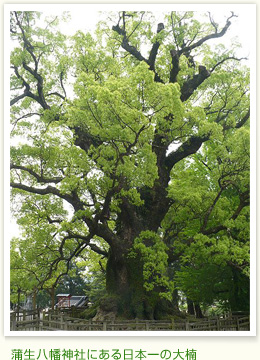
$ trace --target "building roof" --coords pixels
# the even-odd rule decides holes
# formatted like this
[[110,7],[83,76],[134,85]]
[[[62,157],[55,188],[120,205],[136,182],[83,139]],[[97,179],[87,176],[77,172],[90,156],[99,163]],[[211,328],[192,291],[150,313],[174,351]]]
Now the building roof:
[[[89,299],[85,296],[72,296],[69,294],[61,294],[56,296],[61,297],[63,297],[63,299],[60,299],[56,306],[61,307],[69,307],[73,306],[76,307],[80,307],[85,306],[85,305],[88,300]],[[67,296],[67,300],[66,298]]]

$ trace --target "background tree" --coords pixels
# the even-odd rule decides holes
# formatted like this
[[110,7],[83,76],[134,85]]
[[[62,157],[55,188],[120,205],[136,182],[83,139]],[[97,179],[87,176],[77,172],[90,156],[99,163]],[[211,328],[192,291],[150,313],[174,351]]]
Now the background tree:
[[[113,26],[108,21],[99,25],[95,37],[78,31],[67,44],[65,37],[52,29],[59,19],[50,19],[44,29],[37,26],[37,14],[28,12],[13,12],[11,18],[11,36],[20,43],[11,54],[12,72],[11,80],[13,136],[22,136],[26,141],[11,148],[11,186],[16,199],[15,210],[18,216],[25,219],[22,225],[32,235],[39,221],[53,247],[50,252],[49,274],[75,259],[84,251],[93,251],[106,258],[106,288],[112,310],[124,317],[158,318],[177,313],[176,280],[185,291],[185,276],[191,271],[211,266],[198,261],[205,251],[216,265],[220,261],[248,277],[248,256],[249,154],[249,72],[235,55],[235,49],[226,49],[221,45],[212,50],[208,44],[210,40],[224,37],[235,14],[231,13],[222,25],[215,24],[210,13],[206,24],[198,21],[192,12],[169,13],[165,15],[165,21],[157,26],[150,12],[123,12],[114,15]],[[70,73],[75,77],[73,95],[68,96]],[[204,297],[197,299],[194,292],[187,294],[195,300],[204,301]],[[28,221],[22,216],[26,212]],[[214,275],[219,273],[215,267]]]

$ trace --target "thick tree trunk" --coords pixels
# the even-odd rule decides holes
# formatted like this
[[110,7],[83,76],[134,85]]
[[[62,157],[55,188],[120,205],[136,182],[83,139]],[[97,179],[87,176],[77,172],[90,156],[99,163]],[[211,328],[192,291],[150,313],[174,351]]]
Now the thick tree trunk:
[[[157,232],[165,213],[169,205],[164,187],[157,199],[155,198],[158,193],[154,188],[142,193],[142,197],[145,202],[145,208],[133,206],[126,198],[122,198],[121,210],[117,220],[117,237],[122,240],[111,243],[108,257],[106,273],[106,279],[107,297],[101,301],[100,307],[103,312],[114,313],[121,317],[128,318],[151,319],[159,319],[180,313],[178,309],[177,293],[173,294],[174,301],[169,301],[159,295],[166,290],[158,287],[150,291],[146,291],[144,286],[143,269],[143,259],[137,253],[135,257],[129,257],[129,252],[140,233],[147,230]],[[165,188],[168,182],[165,180]],[[150,246],[148,242],[145,246]],[[158,198],[161,198],[159,203]],[[163,203],[166,201],[167,205]]]
[[133,258],[128,258],[127,252],[122,253],[119,249],[110,249],[107,265],[106,274],[106,284],[108,296],[110,297],[111,311],[115,311],[117,314],[126,318],[143,318],[144,314],[144,298],[145,296],[143,286],[143,279],[141,262],[140,262]]
[[117,249],[110,249],[107,263],[106,276],[107,296],[101,300],[100,305],[101,311],[104,313],[113,313],[117,316],[129,319],[135,318],[144,319],[160,319],[179,314],[179,311],[177,301],[177,297],[171,301],[161,298],[160,292],[165,289],[159,288],[147,292],[144,287],[143,270],[142,261],[138,257],[129,259],[127,251],[122,252],[122,247],[121,250]]

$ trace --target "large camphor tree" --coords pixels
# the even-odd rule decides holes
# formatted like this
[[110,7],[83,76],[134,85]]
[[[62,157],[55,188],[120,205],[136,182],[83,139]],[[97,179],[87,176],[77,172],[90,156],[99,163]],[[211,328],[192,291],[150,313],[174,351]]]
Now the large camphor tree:
[[236,15],[230,12],[221,24],[217,24],[211,13],[173,12],[165,15],[164,22],[157,24],[150,12],[122,12],[110,14],[105,21],[98,25],[95,35],[79,31],[74,36],[66,37],[57,30],[58,18],[47,19],[44,24],[37,12],[11,12],[10,31],[14,46],[11,55],[11,121],[12,125],[11,168],[11,179],[13,210],[21,229],[21,236],[11,251],[18,256],[20,240],[25,259],[24,272],[36,275],[32,283],[40,290],[70,272],[70,262],[93,252],[99,255],[92,260],[106,259],[106,295],[100,302],[100,312],[110,312],[129,318],[160,318],[178,313],[178,293],[186,297],[189,302],[211,304],[218,300],[227,301],[232,310],[248,309],[249,290],[249,103],[249,70],[236,55],[236,43],[228,49],[220,44]]

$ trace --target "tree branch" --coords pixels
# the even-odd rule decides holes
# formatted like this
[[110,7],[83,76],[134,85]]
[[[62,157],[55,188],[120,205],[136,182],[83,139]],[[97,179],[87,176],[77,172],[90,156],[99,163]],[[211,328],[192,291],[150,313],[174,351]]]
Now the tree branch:
[[88,244],[88,245],[91,249],[93,251],[97,253],[98,254],[102,255],[106,257],[108,257],[108,252],[100,248],[95,244],[91,243]]
[[200,46],[205,42],[211,39],[213,39],[221,37],[226,33],[231,24],[230,19],[235,16],[233,13],[232,14],[227,20],[225,25],[221,31],[219,32],[215,31],[215,32],[204,37],[192,45],[191,45],[187,47],[183,47],[180,51],[180,53],[187,52],[189,52],[194,49]]
[[65,100],[65,97],[59,93],[57,92],[51,92],[53,93],[49,93],[45,96],[54,96],[52,95],[60,97],[61,99]]
[[188,156],[197,152],[203,143],[209,140],[209,136],[204,136],[202,137],[192,136],[177,149],[177,150],[173,151],[166,157],[165,164],[170,170],[175,164]]
[[[244,191],[246,192],[240,194],[239,196],[240,198],[240,202],[233,214],[230,218],[230,220],[236,220],[240,213],[243,209],[244,207],[249,206],[250,202],[249,201],[250,197],[250,193],[249,190]],[[202,230],[201,233],[205,235],[210,235],[215,234],[223,230],[227,230],[227,227],[224,225],[220,225],[207,229]]]
[[10,106],[14,105],[16,103],[20,100],[21,100],[27,96],[32,97],[28,95],[30,93],[24,93],[16,97],[10,101]]
[[227,57],[226,57],[221,60],[217,63],[210,69],[210,73],[212,73],[218,66],[222,64],[228,60],[234,60],[239,61],[243,60],[247,60],[249,59],[244,57],[240,58],[236,58],[235,56],[229,56]]
[[11,182],[10,185],[12,188],[21,190],[25,191],[29,193],[43,195],[54,195],[59,197],[65,200],[71,204],[75,210],[76,211],[80,210],[84,210],[83,202],[82,202],[75,196],[70,195],[66,194],[62,194],[57,188],[50,186],[45,187],[47,188],[37,188],[25,185],[24,184]]
[[17,23],[17,24],[20,29],[21,30],[24,43],[24,47],[28,52],[31,56],[32,57],[35,64],[35,71],[37,71],[38,63],[36,58],[33,52],[32,51],[34,48],[32,44],[30,42],[26,36],[23,28],[21,23],[18,18],[17,12],[15,12],[14,11]]
[[215,33],[217,33],[218,29],[218,25],[213,19],[210,12],[208,12],[209,18],[211,23],[215,30]]
[[200,231],[202,234],[205,229],[206,229],[207,225],[210,215],[212,212],[223,191],[224,190],[224,186],[223,188],[222,186],[214,200],[212,205],[211,205],[206,213],[205,217],[204,218],[203,223],[201,227]]
[[[250,107],[248,111],[243,118],[237,123],[235,127],[237,128],[241,128],[246,122],[250,117]],[[225,128],[226,130],[226,127]]]
[[112,30],[116,32],[120,35],[122,36],[122,40],[121,45],[124,49],[136,58],[137,60],[146,62],[147,64],[148,62],[148,60],[142,56],[142,54],[133,46],[129,44],[128,39],[126,33],[127,32],[123,29],[118,25],[118,24],[114,26],[113,25]]
[[38,66],[36,66],[34,70],[29,67],[25,62],[23,62],[23,66],[25,70],[27,70],[30,74],[34,76],[34,77],[37,81],[38,100],[38,102],[46,111],[46,109],[50,109],[50,107],[47,103],[44,96],[43,89],[43,79],[42,77],[37,71]]
[[[133,46],[129,44],[127,35],[125,30],[121,28],[120,28],[119,24],[118,24],[114,26],[113,25],[112,30],[116,32],[120,35],[122,36],[122,40],[121,45],[123,48],[125,50],[136,58],[137,60],[142,61],[143,61],[149,65],[151,70],[154,72],[155,76],[155,81],[157,82],[161,82],[163,83],[162,79],[159,76],[155,71],[153,67],[154,67],[154,64],[152,62],[152,67],[148,60],[142,56],[142,54]],[[154,47],[154,52],[152,55],[152,61],[155,54],[155,52],[157,45]]]
[[63,222],[63,220],[61,219],[51,219],[47,214],[46,218],[47,218],[49,224],[59,223],[57,224],[59,224]]
[[37,86],[38,96],[33,94],[30,90],[30,86],[20,75],[17,67],[13,67],[15,70],[16,76],[21,79],[25,88],[25,92],[21,95],[10,101],[10,106],[14,105],[18,101],[27,96],[30,97],[39,103],[45,110],[50,108],[45,99],[43,91],[43,80],[42,76],[38,72],[38,67],[39,63],[33,51],[34,47],[29,40],[26,35],[22,25],[18,17],[17,12],[15,12],[16,21],[22,33],[22,37],[24,42],[24,49],[29,53],[33,60],[34,64],[34,69],[32,69],[24,60],[22,64],[23,68],[33,76],[37,82]]
[[24,79],[20,74],[17,67],[15,66],[10,67],[15,70],[14,71],[16,75],[16,77],[22,81],[23,88],[24,86],[25,88],[24,93],[16,97],[10,101],[10,106],[14,105],[17,102],[22,99],[26,97],[29,97],[33,99],[39,103],[40,103],[40,97],[34,94],[30,91],[30,86]]
[[[179,51],[172,50],[171,57],[172,55],[172,68],[170,76],[170,82],[175,82],[179,70],[178,59],[181,54],[190,54],[191,50],[192,50],[200,46],[205,42],[211,39],[222,37],[227,31],[231,24],[230,19],[235,16],[233,13],[227,20],[225,25],[221,31],[217,33],[217,28],[218,27],[214,26],[216,32],[204,37],[192,45],[182,47]],[[194,92],[210,75],[216,68],[218,66],[223,63],[227,60],[231,59],[236,60],[242,60],[243,58],[239,59],[232,57],[228,57],[218,62],[209,72],[205,66],[199,66],[199,73],[195,75],[190,79],[183,84],[181,91],[181,100],[186,101]],[[213,25],[211,17],[210,18]]]
[[[149,66],[150,64],[150,69],[153,71],[155,71],[155,62],[158,52],[160,46],[160,42],[158,41],[156,41],[153,45],[149,55],[148,62]],[[163,23],[159,23],[157,27],[157,34],[161,32],[164,28],[164,24]]]
[[176,82],[177,80],[177,76],[179,72],[180,69],[179,64],[179,51],[173,50],[173,48],[170,52],[172,60],[172,68],[171,68],[169,81],[172,83]]
[[210,76],[210,72],[207,70],[205,66],[199,66],[199,73],[195,75],[194,75],[192,79],[190,79],[184,83],[181,89],[181,99],[183,102],[189,99],[190,97],[199,86]]
[[64,179],[61,177],[46,178],[41,175],[41,176],[36,173],[36,172],[31,169],[24,166],[19,165],[15,165],[11,163],[10,166],[11,171],[12,169],[21,170],[27,172],[31,175],[36,178],[37,182],[42,183],[46,183],[44,184],[50,183],[54,183],[56,184],[62,181]]
[[60,76],[60,83],[64,93],[64,99],[68,97],[67,96],[64,86],[63,81],[63,71],[61,71]]

